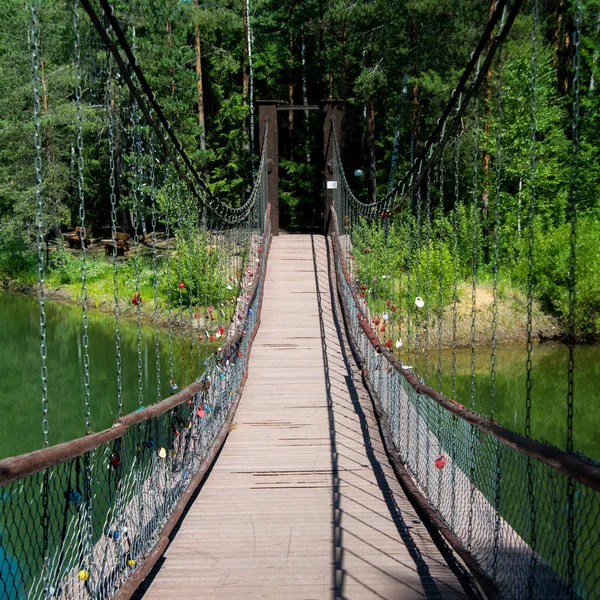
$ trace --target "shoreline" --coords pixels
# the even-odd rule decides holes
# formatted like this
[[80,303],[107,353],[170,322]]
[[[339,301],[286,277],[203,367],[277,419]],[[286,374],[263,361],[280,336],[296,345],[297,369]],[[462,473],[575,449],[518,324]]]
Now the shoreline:
[[[515,309],[515,303],[502,301],[498,304],[498,314],[496,334],[496,343],[504,345],[526,343],[527,339],[526,313]],[[446,305],[442,321],[442,349],[471,347],[470,332],[471,320],[470,303],[458,301],[456,344],[452,338],[452,305]],[[564,332],[555,318],[541,311],[536,303],[533,316],[533,342],[537,344],[552,343],[568,343],[568,334]],[[491,324],[488,313],[491,309],[489,302],[485,302],[486,294],[478,294],[484,301],[476,307],[475,346],[489,346],[492,342]],[[45,296],[47,300],[65,305],[80,306],[80,297],[67,288],[60,287],[46,287]],[[22,296],[37,297],[38,284],[25,284],[5,279],[0,282],[2,291]],[[112,298],[96,298],[88,295],[88,310],[101,314],[114,316],[114,303]],[[137,309],[127,298],[122,297],[119,303],[119,317],[131,323],[137,322]],[[154,299],[152,298],[142,303],[140,314],[141,323],[148,326],[155,326],[154,307]],[[435,314],[430,317],[430,347],[437,346],[438,318]],[[158,328],[168,332],[169,320],[167,310],[159,305],[158,318]],[[180,308],[172,307],[171,329],[180,330]],[[600,336],[576,337],[575,344],[592,344],[600,342]],[[184,330],[198,331],[205,327],[205,323],[189,328],[189,307],[184,308],[185,323]],[[425,330],[421,321],[420,330],[421,346],[425,338]],[[406,331],[406,322],[402,326],[403,335]]]
[[[45,299],[49,301],[64,305],[69,305],[75,307],[80,306],[80,298],[64,287],[45,287]],[[38,293],[38,284],[24,284],[11,280],[1,280],[1,290],[7,293],[35,298]],[[96,313],[114,317],[114,301],[103,299],[98,299],[88,296],[88,310]],[[119,298],[119,318],[135,325],[137,321],[137,309],[131,302],[129,298]],[[154,304],[154,298],[141,303],[140,320],[142,325],[155,327]],[[167,333],[169,329],[169,322],[168,311],[159,305],[157,327]],[[179,317],[180,313],[179,308],[174,307],[171,314],[170,325],[171,330],[181,330]],[[184,332],[201,330],[201,327],[189,327],[189,307],[184,310],[185,320]],[[150,307],[149,311],[144,307]]]

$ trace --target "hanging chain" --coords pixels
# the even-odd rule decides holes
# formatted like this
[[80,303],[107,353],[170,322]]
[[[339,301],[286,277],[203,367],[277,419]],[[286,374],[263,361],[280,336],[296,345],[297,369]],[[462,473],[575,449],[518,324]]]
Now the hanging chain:
[[[455,140],[454,167],[455,165],[454,182],[453,224],[453,300],[452,323],[452,398],[456,400],[457,389],[456,384],[457,362],[457,343],[456,345],[457,331],[458,287],[458,249],[459,223],[458,210],[460,199],[460,192],[459,188],[460,178],[460,148],[459,144],[460,140],[460,131],[457,129]],[[462,98],[460,98],[458,103],[459,109],[462,102]]]
[[[573,142],[572,179],[570,205],[570,255],[569,276],[568,371],[567,411],[567,451],[573,452],[574,375],[575,369],[574,352],[575,330],[576,284],[576,245],[577,207],[579,187],[579,148],[580,88],[581,45],[582,11],[581,0],[576,0],[574,13],[575,23],[573,38],[574,45],[573,66],[573,101],[572,134]],[[576,550],[574,526],[575,522],[575,489],[573,479],[569,477],[567,487],[567,501],[568,505],[567,522],[568,566],[567,580],[569,584],[569,598],[575,598],[575,558]]]
[[[539,23],[539,13],[537,0],[533,2],[533,24],[531,34],[532,53],[531,58],[531,90],[530,123],[531,140],[530,145],[530,192],[528,216],[528,267],[527,290],[527,349],[526,372],[526,396],[525,435],[530,438],[531,432],[531,414],[532,400],[531,396],[532,384],[532,351],[533,347],[532,334],[533,281],[534,219],[534,211],[536,192],[536,171],[537,165],[536,152],[537,108],[537,31]],[[530,568],[528,583],[528,590],[529,598],[533,598],[535,594],[534,587],[535,583],[536,551],[536,513],[535,496],[533,484],[533,470],[532,459],[528,457],[527,466],[528,494],[530,506],[530,534],[529,544],[531,549]]]
[[118,269],[118,246],[116,233],[117,227],[116,169],[115,164],[115,117],[113,87],[113,56],[109,54],[108,65],[108,74],[106,86],[106,107],[108,118],[109,158],[109,178],[111,213],[111,232],[113,252],[113,285],[115,328],[117,387],[118,417],[122,416],[123,399],[122,382],[123,384],[120,330],[120,315]]
[[[42,392],[42,422],[43,446],[48,447],[48,398],[46,357],[47,359],[46,337],[45,291],[44,287],[45,279],[44,258],[42,173],[41,145],[40,94],[40,74],[39,37],[38,0],[31,0],[30,5],[31,27],[31,45],[33,97],[34,137],[35,156],[34,163],[36,184],[35,193],[37,210],[36,215],[36,238],[38,257],[38,277],[39,289],[38,296],[40,315],[39,325],[40,329],[40,349],[41,367],[40,371]],[[41,492],[43,509],[42,513],[43,549],[43,590],[44,598],[48,598],[51,594],[48,582],[48,574],[47,570],[48,558],[50,518],[49,513],[49,481],[48,468],[44,472]]]
[[[479,124],[479,103],[477,98],[474,104],[474,135],[473,170],[472,213],[472,230],[471,311],[470,345],[471,349],[470,374],[470,402],[471,410],[475,411],[476,381],[476,298],[478,255],[478,207],[480,147]],[[475,439],[478,434],[475,426],[471,423],[469,434],[470,441],[469,446],[469,465],[470,494],[468,518],[467,548],[471,549],[473,530],[473,511],[475,499],[475,458],[476,448]]]
[[151,138],[149,145],[150,175],[151,220],[152,232],[152,258],[153,280],[154,310],[153,316],[154,324],[155,359],[156,365],[156,383],[157,401],[161,400],[161,379],[160,356],[159,321],[159,309],[157,263],[157,244],[156,227],[157,223],[156,216],[156,196],[155,181],[156,177],[155,168],[155,160],[153,143]]
[[139,245],[140,207],[142,200],[141,182],[142,176],[142,168],[141,164],[142,150],[142,146],[138,110],[137,103],[134,101],[132,108],[132,116],[133,150],[134,155],[133,166],[132,199],[134,239],[134,265],[136,320],[136,331],[138,378],[138,401],[140,406],[144,404],[143,389],[143,371],[142,348],[141,321],[141,305],[142,303],[140,285]]
[[444,213],[444,162],[442,153],[438,169],[440,197],[439,214],[439,221],[438,225],[440,237],[439,242],[439,271],[438,310],[438,359],[437,370],[438,374],[437,387],[440,393],[442,390],[442,338],[444,330],[444,254],[444,229],[443,225]]
[[414,306],[412,290],[412,250],[413,242],[411,233],[412,227],[412,206],[413,204],[412,199],[414,195],[414,189],[411,193],[411,201],[409,206],[407,197],[406,218],[407,240],[407,296],[408,296],[406,309],[407,317],[407,324],[406,329],[407,333],[406,337],[407,345],[406,351],[407,360],[410,361],[412,341],[412,322],[411,313]]
[[[416,215],[415,238],[414,246],[415,248],[415,299],[411,298],[411,303],[414,304],[416,300],[416,297],[420,296],[420,275],[421,245],[421,195],[421,188],[419,185],[416,191],[417,202],[416,203]],[[414,372],[418,373],[418,367],[420,347],[420,316],[418,308],[415,311],[415,321],[414,325],[415,331],[414,360]],[[418,179],[422,178],[419,170]]]
[[[503,138],[502,124],[503,114],[503,92],[502,79],[503,57],[501,48],[498,54],[498,84],[496,148],[496,168],[495,191],[494,224],[493,286],[492,323],[491,377],[490,388],[490,419],[494,420],[496,393],[496,357],[498,303],[499,299],[498,286],[499,264],[499,240],[501,205],[502,160],[503,156],[502,150]],[[499,510],[501,495],[501,465],[502,449],[499,443],[495,440],[496,450],[496,463],[494,505],[495,511],[494,534],[494,544],[492,562],[493,578],[497,573],[501,517]]]
[[[81,72],[79,18],[79,0],[73,0],[73,15],[76,86],[75,92],[77,138],[76,142],[77,152],[77,186],[79,201],[80,238],[82,254],[81,279],[82,283],[82,316],[83,330],[82,343],[84,351],[83,363],[84,367],[85,412],[86,432],[91,430],[91,408],[88,345],[89,347],[86,275],[86,253],[87,235],[85,227],[84,178],[83,141],[83,116],[81,102],[82,93],[81,82],[82,77]],[[94,559],[92,549],[92,541],[94,536],[92,518],[92,482],[90,454],[86,452],[84,456],[85,500],[85,520],[86,526],[85,547],[90,570]]]
[[87,236],[85,225],[84,172],[83,143],[83,116],[81,102],[82,92],[81,83],[82,77],[80,59],[79,8],[79,0],[74,0],[74,7],[73,20],[75,39],[74,45],[75,53],[75,68],[76,84],[75,89],[76,119],[77,136],[76,140],[77,156],[76,162],[77,166],[77,187],[79,203],[79,215],[80,229],[79,233],[82,255],[81,272],[82,294],[82,318],[83,330],[82,343],[84,351],[83,363],[84,367],[85,413],[86,432],[91,430],[91,409],[89,368],[90,362],[88,351],[89,342],[88,331],[87,286],[86,282]]
[[479,230],[478,226],[479,208],[478,198],[479,186],[479,165],[480,155],[479,116],[478,114],[479,104],[476,98],[474,106],[474,127],[475,133],[473,159],[473,172],[472,211],[472,231],[471,284],[471,324],[470,328],[471,368],[471,379],[470,400],[471,410],[475,410],[475,402],[476,388],[475,384],[476,356],[476,302],[477,280],[478,256],[478,238]]
[[40,315],[39,325],[40,331],[41,384],[42,398],[42,422],[43,446],[47,448],[49,427],[48,418],[48,398],[46,357],[47,359],[46,336],[45,287],[43,217],[42,163],[41,154],[41,129],[40,106],[40,72],[39,39],[38,0],[31,0],[30,4],[31,22],[31,56],[32,60],[34,136],[35,156],[34,162],[36,186],[35,193],[37,210],[36,217],[36,238],[38,258],[38,278],[39,290],[38,295]]
[[573,410],[574,388],[574,350],[575,328],[576,278],[576,245],[577,205],[579,185],[579,143],[580,91],[581,34],[582,9],[580,0],[576,0],[575,13],[575,28],[573,36],[574,45],[573,68],[574,72],[573,83],[573,100],[572,135],[573,141],[572,178],[570,204],[570,255],[569,278],[569,314],[568,331],[569,343],[567,421],[567,451],[573,451]]
[[426,244],[426,271],[425,294],[425,356],[424,371],[425,377],[429,377],[429,341],[430,337],[429,333],[430,313],[429,305],[431,301],[430,286],[431,288],[431,186],[432,182],[431,177],[431,171],[427,171],[426,182],[427,187],[426,194],[426,226],[425,230]]

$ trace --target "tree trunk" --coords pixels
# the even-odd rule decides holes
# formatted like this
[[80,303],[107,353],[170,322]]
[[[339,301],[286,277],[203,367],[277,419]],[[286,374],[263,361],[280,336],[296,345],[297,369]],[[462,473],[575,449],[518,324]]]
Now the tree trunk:
[[[289,69],[288,98],[288,102],[291,107],[294,103],[294,85],[293,80],[294,60],[293,56],[294,44],[294,36],[293,31],[290,27],[288,36],[289,48]],[[294,110],[288,110],[288,128],[290,151],[290,161],[293,161],[294,127]],[[293,2],[290,11],[290,19],[293,8]]]
[[347,22],[345,18],[342,20],[341,31],[341,41],[340,39],[342,54],[341,76],[340,81],[340,98],[343,102],[346,100],[347,92],[348,70],[349,66],[348,60],[347,39]]
[[[367,99],[366,106],[365,141],[367,160],[367,173],[368,195],[368,201],[372,203],[376,201],[376,164],[375,141],[375,114],[373,97],[372,96]],[[370,68],[372,63],[372,53],[369,49],[365,54],[364,59],[364,64],[365,68]]]
[[325,25],[324,20],[324,0],[319,0],[319,15],[320,19],[319,36],[318,48],[319,54],[319,89],[321,92],[320,97],[324,97],[323,91],[324,75],[325,70],[324,55],[324,29]]
[[[489,206],[489,177],[490,161],[491,157],[488,148],[491,128],[492,114],[493,88],[493,72],[491,62],[486,75],[485,87],[483,133],[482,167],[483,171],[482,178],[482,206],[481,211],[484,218],[487,214]],[[495,1],[493,0],[490,5],[488,16],[488,23],[494,14]],[[487,44],[488,51],[490,50],[493,40],[493,34],[491,34]]]
[[366,120],[366,136],[367,162],[368,160],[367,168],[368,190],[369,202],[376,202],[376,166],[375,143],[375,119],[374,102],[370,99],[367,103]]
[[[166,24],[167,42],[167,47],[170,48],[172,47],[172,26],[171,21],[167,18]],[[172,64],[170,71],[171,73],[171,95],[175,95],[176,88],[175,85],[175,66]]]
[[556,73],[558,89],[565,94],[569,94],[571,74],[571,42],[572,20],[569,14],[569,4],[568,0],[551,0],[547,8],[550,17],[548,21],[551,25],[548,34],[553,46],[553,66]]
[[[304,37],[304,33],[302,33],[302,101],[305,107],[308,105],[308,89],[306,73],[306,42]],[[304,139],[308,141],[308,137],[310,132],[310,123],[308,119],[308,108],[304,112]],[[310,148],[307,142],[306,147],[306,162],[310,164]]]
[[42,108],[43,114],[47,115],[49,110],[48,105],[47,82],[45,75],[44,64],[43,59],[40,63],[41,76],[42,92]]
[[[200,29],[198,23],[195,26],[195,58],[197,81],[198,122],[200,130],[200,150],[202,151],[206,150],[205,129],[205,119],[202,75],[201,52],[201,44]],[[194,5],[198,8],[198,0],[194,0]]]
[[[114,137],[114,165],[115,187],[115,192],[116,206],[121,207],[120,199],[122,194],[122,182],[121,178],[122,168],[122,142],[121,127],[117,112],[115,98],[115,89],[114,80],[110,79],[112,88],[111,95],[111,104],[110,109],[113,115]],[[128,219],[128,212],[119,208],[119,222],[121,231],[127,233],[132,232],[132,225]]]
[[[414,52],[412,59],[411,72],[411,76],[414,82],[411,86],[410,113],[411,127],[411,166],[419,153],[420,147],[419,139],[420,127],[420,112],[419,89],[419,85],[416,81],[419,74],[418,50],[417,44],[418,40],[417,29],[416,23],[412,22],[410,30],[410,45]],[[413,193],[413,211],[416,211],[416,194]]]
[[[246,0],[242,0],[243,25],[244,29],[244,37],[245,41],[243,45],[242,52],[242,100],[243,106],[248,106],[249,104],[250,77],[249,76],[249,49],[248,45],[249,35],[249,17],[247,7]],[[250,148],[249,138],[250,140],[249,121],[246,121],[244,126],[245,132],[244,149],[248,151]]]

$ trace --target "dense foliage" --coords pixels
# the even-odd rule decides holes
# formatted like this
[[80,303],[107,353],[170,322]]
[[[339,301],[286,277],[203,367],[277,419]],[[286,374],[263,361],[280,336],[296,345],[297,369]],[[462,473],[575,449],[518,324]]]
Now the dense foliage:
[[[367,175],[353,181],[362,196],[382,195],[405,171],[433,127],[490,16],[490,0],[411,0],[401,3],[384,0],[252,0],[249,4],[252,46],[248,49],[245,22],[246,0],[143,0],[136,2],[114,1],[116,13],[135,49],[137,58],[185,149],[214,192],[234,204],[244,199],[250,179],[249,50],[253,59],[254,99],[273,98],[296,104],[315,104],[328,97],[345,100],[343,152],[349,174],[360,167]],[[567,0],[554,0],[541,4],[538,34],[536,103],[535,293],[546,309],[566,319],[568,308],[568,209],[572,179],[571,117],[572,105],[573,7]],[[481,184],[480,271],[491,272],[496,142],[501,113],[503,183],[500,246],[501,277],[515,287],[527,285],[523,264],[527,249],[527,207],[530,182],[531,2],[526,2],[503,49],[501,75],[497,62],[484,82],[477,113],[481,163],[477,165]],[[35,270],[32,94],[29,9],[22,0],[4,0],[0,13],[0,272],[7,277],[31,276]],[[40,0],[42,153],[46,232],[52,236],[76,224],[77,200],[74,162],[75,128],[72,5],[64,0]],[[598,259],[600,191],[600,96],[598,92],[599,4],[593,0],[583,0],[583,18],[578,223],[577,329],[588,336],[600,330]],[[105,96],[108,56],[96,32],[81,9],[86,209],[91,227],[100,235],[108,227],[109,201]],[[318,114],[297,111],[280,116],[281,196],[283,225],[302,226],[320,223],[321,120]],[[472,137],[465,135],[460,147],[461,198],[459,258],[461,276],[468,280],[470,267],[470,183],[473,179]],[[132,103],[124,85],[117,81],[117,170],[126,170],[135,152],[131,141]],[[446,177],[444,214],[435,214],[435,231],[451,231],[453,181]],[[131,231],[127,179],[118,183],[121,228]],[[447,242],[433,251],[446,257],[452,251]],[[452,172],[454,157],[446,153],[447,173]]]

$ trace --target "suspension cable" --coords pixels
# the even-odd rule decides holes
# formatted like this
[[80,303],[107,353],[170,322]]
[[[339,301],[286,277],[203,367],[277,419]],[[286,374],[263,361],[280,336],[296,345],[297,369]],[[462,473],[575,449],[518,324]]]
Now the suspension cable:
[[[484,79],[495,54],[506,38],[523,4],[523,0],[516,0],[507,16],[499,33],[490,43],[492,33],[500,18],[504,16],[505,1],[499,0],[496,5],[482,36],[446,107],[418,157],[402,179],[394,186],[393,191],[402,190],[401,199],[391,210],[395,213],[401,209],[402,197],[407,196],[415,186],[419,186],[428,169],[433,165],[460,121],[471,99],[478,90]],[[465,87],[477,65],[481,65],[469,88]],[[487,53],[482,63],[481,58],[483,50],[488,45]],[[456,112],[454,117],[447,123],[451,113],[456,107]],[[414,174],[418,171],[422,174],[415,178]]]

